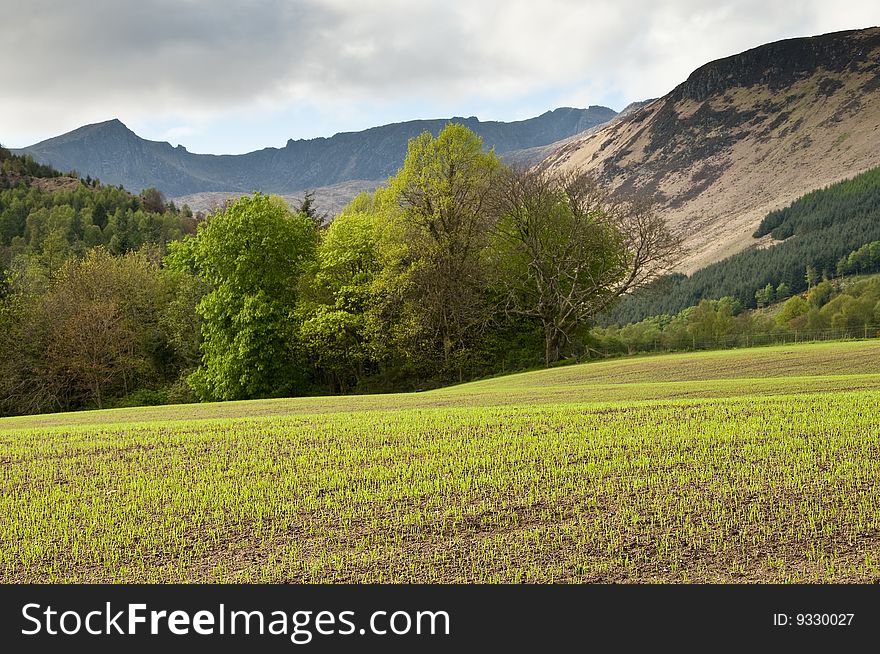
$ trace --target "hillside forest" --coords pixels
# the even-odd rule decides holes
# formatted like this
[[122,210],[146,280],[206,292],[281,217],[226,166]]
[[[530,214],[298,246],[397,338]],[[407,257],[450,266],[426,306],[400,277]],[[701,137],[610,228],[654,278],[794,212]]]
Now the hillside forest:
[[606,324],[625,324],[664,314],[673,315],[706,299],[718,300],[725,296],[732,298],[744,308],[758,308],[769,305],[775,298],[763,290],[769,285],[774,289],[783,284],[782,301],[790,294],[805,293],[822,280],[848,275],[880,272],[880,248],[872,242],[880,241],[880,168],[874,168],[853,178],[806,194],[785,208],[769,213],[759,225],[753,237],[768,239],[771,247],[750,249],[696,271],[689,277],[679,274],[666,276],[656,281],[653,288],[631,296],[617,306],[606,319]]
[[[402,169],[375,192],[358,196],[326,226],[309,197],[292,209],[279,198],[254,192],[205,216],[175,206],[154,188],[135,195],[92,179],[63,174],[0,148],[0,413],[7,415],[106,407],[336,393],[415,390],[584,357],[663,349],[690,349],[736,337],[835,327],[863,328],[880,323],[880,282],[839,277],[876,271],[880,262],[879,234],[856,235],[858,223],[876,211],[878,179],[868,176],[820,191],[765,219],[758,231],[782,242],[770,249],[750,251],[719,264],[726,273],[700,271],[689,278],[666,274],[682,256],[681,243],[648,202],[614,195],[587,174],[510,170],[467,128],[452,123],[435,137],[428,132],[411,140]],[[774,265],[749,268],[753,256],[767,257]],[[823,241],[822,260],[809,254]],[[646,320],[639,313],[659,306]]]
[[452,123],[435,138],[428,131],[410,141],[403,168],[374,193],[360,195],[325,228],[308,197],[293,211],[279,198],[254,192],[199,220],[187,207],[177,208],[153,188],[136,196],[93,180],[61,175],[5,150],[0,155],[0,260],[4,273],[0,311],[0,406],[4,415],[138,404],[423,388],[528,366],[551,365],[570,355],[595,316],[675,263],[679,245],[648,204],[613,197],[587,175],[555,175],[510,170],[468,128]]

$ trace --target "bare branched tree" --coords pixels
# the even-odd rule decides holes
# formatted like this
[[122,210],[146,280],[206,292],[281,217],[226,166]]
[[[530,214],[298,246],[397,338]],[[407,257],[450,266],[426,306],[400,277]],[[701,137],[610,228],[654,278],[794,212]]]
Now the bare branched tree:
[[538,319],[543,327],[545,342],[545,363],[549,365],[560,359],[561,349],[576,327],[589,322],[624,294],[644,286],[668,271],[680,259],[682,248],[681,239],[672,234],[650,203],[643,200],[624,200],[610,193],[586,172],[508,171],[495,186],[494,209],[496,217],[493,269],[497,271],[507,313]]

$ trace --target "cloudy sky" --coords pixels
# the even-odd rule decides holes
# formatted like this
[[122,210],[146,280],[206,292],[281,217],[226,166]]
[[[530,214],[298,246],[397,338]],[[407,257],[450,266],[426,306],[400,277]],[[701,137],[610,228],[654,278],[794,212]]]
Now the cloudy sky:
[[875,0],[738,0],[711,2],[704,0],[422,0],[0,0],[0,36],[5,47],[0,70],[0,143],[21,147],[83,125],[117,117],[144,138],[181,143],[193,152],[240,153],[268,146],[282,146],[288,138],[311,138],[409,119],[474,115],[484,120],[517,120],[560,106],[604,105],[618,110],[632,101],[663,95],[701,64],[774,40],[880,24],[880,4]]

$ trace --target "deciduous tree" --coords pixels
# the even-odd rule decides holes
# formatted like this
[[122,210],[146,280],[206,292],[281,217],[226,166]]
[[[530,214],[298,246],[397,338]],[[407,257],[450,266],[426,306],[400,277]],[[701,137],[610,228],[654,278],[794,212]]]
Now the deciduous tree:
[[257,193],[239,199],[214,214],[201,224],[195,237],[186,239],[170,253],[169,262],[172,266],[189,267],[212,288],[197,305],[202,321],[201,367],[190,377],[190,383],[201,398],[208,400],[230,400],[295,394],[302,391],[304,382],[304,363],[300,361],[295,313],[300,275],[313,260],[317,239],[316,225],[308,216],[290,211],[282,199]]
[[559,360],[562,346],[577,326],[590,321],[623,294],[643,286],[670,269],[680,255],[681,241],[669,232],[663,221],[646,202],[620,200],[608,192],[591,176],[583,172],[561,173],[530,170],[508,172],[497,186],[494,205],[497,217],[490,259],[508,314],[527,316],[539,320],[544,332],[546,365]]
[[410,141],[403,168],[391,181],[390,186],[401,208],[408,254],[404,264],[408,267],[407,294],[402,298],[406,305],[404,322],[408,324],[412,340],[421,344],[420,348],[436,352],[444,369],[460,371],[468,356],[474,339],[478,337],[491,315],[485,300],[486,276],[481,257],[492,223],[489,200],[494,181],[501,167],[494,153],[484,151],[481,139],[463,125],[450,124],[435,138],[427,132]]

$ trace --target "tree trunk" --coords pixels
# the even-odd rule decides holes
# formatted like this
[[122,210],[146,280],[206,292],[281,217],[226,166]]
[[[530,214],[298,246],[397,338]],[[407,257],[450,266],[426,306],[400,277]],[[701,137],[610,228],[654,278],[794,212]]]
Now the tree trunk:
[[93,396],[95,399],[98,409],[102,409],[102,393],[101,384],[99,380],[95,380],[93,387]]
[[554,324],[550,323],[545,323],[544,329],[545,335],[545,366],[548,367],[559,360],[560,356],[560,343],[562,334]]

